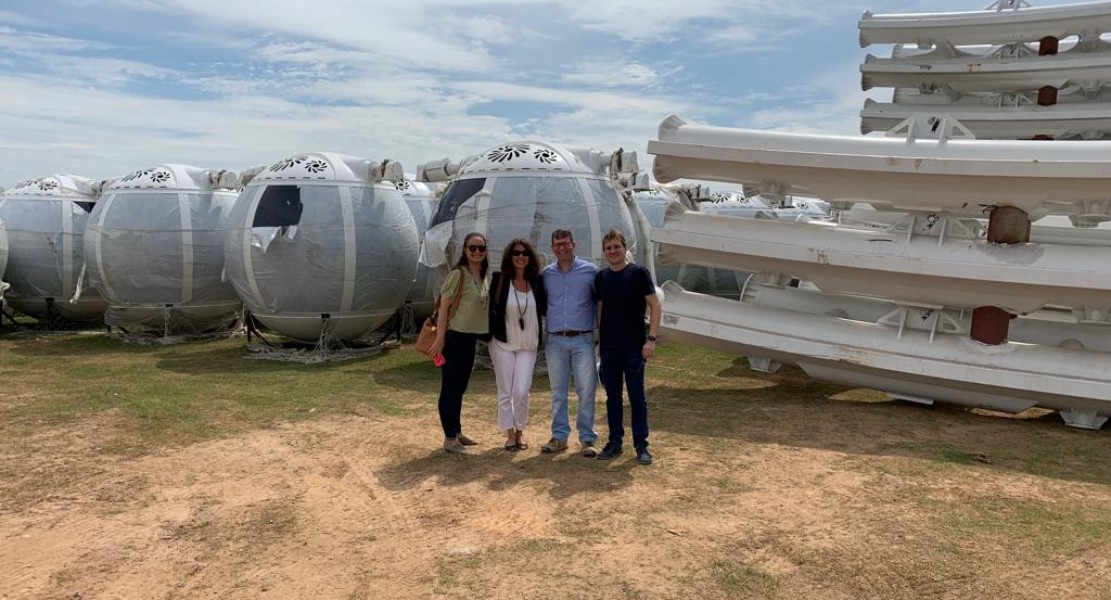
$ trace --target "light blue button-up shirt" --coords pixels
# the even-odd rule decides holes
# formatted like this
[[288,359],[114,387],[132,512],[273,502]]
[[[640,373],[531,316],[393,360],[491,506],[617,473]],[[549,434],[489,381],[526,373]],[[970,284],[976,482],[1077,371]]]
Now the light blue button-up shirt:
[[548,299],[546,320],[548,332],[571,331],[588,331],[596,328],[596,299],[594,287],[595,277],[598,271],[597,267],[590,262],[575,257],[568,271],[562,271],[557,262],[548,265],[541,271]]

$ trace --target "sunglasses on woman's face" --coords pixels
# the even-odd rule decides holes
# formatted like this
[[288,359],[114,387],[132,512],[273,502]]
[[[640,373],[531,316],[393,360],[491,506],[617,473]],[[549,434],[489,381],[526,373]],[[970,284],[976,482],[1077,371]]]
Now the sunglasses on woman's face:
[[473,253],[483,253],[487,251],[487,247],[483,245],[468,245],[466,249]]
[[528,255],[527,251],[523,250],[512,250],[509,254],[513,257],[528,257]]

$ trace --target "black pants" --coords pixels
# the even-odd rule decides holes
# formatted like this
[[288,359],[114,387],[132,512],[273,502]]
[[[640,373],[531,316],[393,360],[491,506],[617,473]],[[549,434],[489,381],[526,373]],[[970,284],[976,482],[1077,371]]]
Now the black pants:
[[649,435],[648,410],[644,388],[645,361],[642,355],[642,347],[624,348],[613,348],[601,347],[600,357],[603,382],[607,396],[606,404],[609,429],[609,442],[620,447],[624,436],[622,388],[627,390],[629,399],[634,447],[639,450],[647,448]]
[[477,334],[456,332],[449,329],[446,334],[444,347],[442,352],[445,362],[441,369],[441,387],[438,404],[440,420],[446,438],[453,438],[461,433],[461,413],[463,396],[467,389],[475,361]]

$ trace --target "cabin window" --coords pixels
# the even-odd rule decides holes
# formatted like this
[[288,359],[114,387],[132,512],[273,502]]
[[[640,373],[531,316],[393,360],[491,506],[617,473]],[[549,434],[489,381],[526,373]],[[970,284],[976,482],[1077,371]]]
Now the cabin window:
[[433,227],[441,223],[453,220],[459,207],[477,193],[483,189],[486,179],[482,178],[458,180],[451,183],[440,200],[429,228]]
[[253,227],[285,227],[298,225],[303,213],[303,205],[300,198],[301,192],[300,187],[295,185],[271,185],[265,189],[256,209],[253,222]]

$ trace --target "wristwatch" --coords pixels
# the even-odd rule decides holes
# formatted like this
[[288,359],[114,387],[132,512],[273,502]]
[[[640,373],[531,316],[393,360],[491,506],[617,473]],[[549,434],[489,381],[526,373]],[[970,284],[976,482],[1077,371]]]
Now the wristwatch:
[[646,339],[650,342],[655,342],[657,341],[657,337],[653,335],[648,335]]

